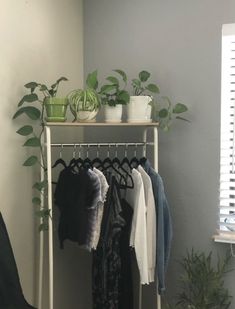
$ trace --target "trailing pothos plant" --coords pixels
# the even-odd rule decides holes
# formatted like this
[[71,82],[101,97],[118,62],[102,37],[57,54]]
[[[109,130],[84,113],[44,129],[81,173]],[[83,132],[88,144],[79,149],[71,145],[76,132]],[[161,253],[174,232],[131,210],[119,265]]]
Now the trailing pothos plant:
[[161,98],[157,100],[158,101],[154,100],[149,104],[152,104],[153,108],[153,119],[158,122],[159,122],[159,126],[162,130],[167,131],[169,131],[173,121],[176,119],[181,120],[188,122],[190,121],[181,115],[188,111],[188,107],[184,104],[179,102],[174,104],[171,101],[168,96],[162,96]]
[[48,220],[50,216],[50,212],[46,206],[42,203],[42,199],[47,195],[47,176],[46,159],[44,156],[42,142],[43,134],[45,127],[45,122],[44,118],[45,114],[45,99],[49,97],[56,97],[59,85],[63,81],[67,81],[67,77],[62,77],[49,87],[42,83],[30,82],[23,86],[30,92],[24,95],[18,103],[17,110],[13,117],[15,119],[22,115],[26,115],[27,119],[31,120],[29,124],[28,121],[16,131],[20,135],[26,137],[26,140],[23,145],[25,147],[29,147],[39,150],[34,154],[30,155],[23,163],[23,166],[28,167],[33,167],[36,165],[40,165],[44,172],[44,178],[37,181],[32,185],[35,193],[32,199],[32,203],[37,207],[36,214],[43,220],[39,226],[39,231],[46,230],[48,229]]

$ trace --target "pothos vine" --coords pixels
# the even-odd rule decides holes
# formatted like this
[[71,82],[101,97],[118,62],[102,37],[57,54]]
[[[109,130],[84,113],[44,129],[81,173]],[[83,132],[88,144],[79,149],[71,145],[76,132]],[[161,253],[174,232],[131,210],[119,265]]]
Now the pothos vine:
[[36,154],[31,155],[23,162],[23,166],[28,167],[33,167],[38,164],[43,170],[43,179],[37,180],[33,185],[34,192],[32,200],[33,205],[36,207],[36,214],[41,220],[39,227],[39,231],[48,230],[48,220],[51,215],[47,205],[41,201],[46,198],[48,185],[47,180],[47,176],[46,159],[44,155],[42,142],[45,128],[45,99],[49,97],[56,97],[60,82],[69,80],[65,77],[61,77],[53,84],[49,87],[42,83],[30,82],[23,86],[30,92],[28,94],[24,95],[18,103],[17,110],[13,117],[15,119],[22,115],[26,115],[27,119],[31,119],[31,124],[25,124],[17,130],[18,134],[27,138],[23,145],[25,147],[30,147],[39,150]]

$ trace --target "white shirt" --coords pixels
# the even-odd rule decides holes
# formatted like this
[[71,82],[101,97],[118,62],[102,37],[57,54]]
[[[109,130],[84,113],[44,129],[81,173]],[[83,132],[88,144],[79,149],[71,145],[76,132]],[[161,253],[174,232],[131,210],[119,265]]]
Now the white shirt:
[[129,204],[133,207],[133,214],[131,231],[130,240],[130,246],[134,247],[138,266],[140,275],[140,280],[141,284],[149,284],[148,264],[147,245],[147,241],[146,218],[146,209],[144,191],[144,187],[142,177],[140,173],[136,169],[132,169],[132,173],[131,175],[133,179],[134,185],[134,189],[127,189],[126,195],[126,199]]
[[154,198],[152,184],[151,180],[149,176],[145,171],[142,166],[139,165],[137,169],[140,173],[142,177],[144,188],[145,198],[145,202],[147,213],[146,219],[147,239],[147,243],[148,265],[148,274],[149,282],[154,282],[155,269],[156,263],[156,211]]

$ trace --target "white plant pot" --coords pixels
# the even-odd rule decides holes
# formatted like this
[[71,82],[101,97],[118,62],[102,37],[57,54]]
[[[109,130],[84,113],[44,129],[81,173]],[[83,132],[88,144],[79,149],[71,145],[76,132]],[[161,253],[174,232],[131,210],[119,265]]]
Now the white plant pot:
[[104,107],[104,121],[107,122],[113,122],[120,123],[122,120],[122,105],[118,104],[116,106],[112,106],[106,105]]
[[95,118],[98,112],[98,110],[88,111],[81,111],[81,110],[77,112],[77,121],[80,122],[95,122]]
[[152,121],[151,116],[152,107],[149,103],[152,101],[151,97],[147,96],[130,96],[130,101],[128,105],[127,103],[127,122],[150,122]]

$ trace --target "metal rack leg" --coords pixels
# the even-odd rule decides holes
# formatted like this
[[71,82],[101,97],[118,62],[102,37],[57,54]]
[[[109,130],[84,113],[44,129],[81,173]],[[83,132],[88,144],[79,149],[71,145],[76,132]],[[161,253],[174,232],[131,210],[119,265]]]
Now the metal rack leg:
[[[157,172],[158,170],[158,132],[157,127],[154,127],[153,130],[154,138],[153,136],[154,142],[154,168]],[[158,281],[157,284],[157,309],[161,309],[161,298],[159,294],[158,293]]]
[[51,218],[49,218],[48,225],[48,242],[49,248],[48,246],[49,254],[49,309],[53,309],[54,306],[53,301],[53,287],[54,289],[53,280],[53,223],[52,216],[53,218],[52,207],[52,184],[51,163],[51,132],[49,127],[46,127],[46,136],[47,156],[47,171],[48,191],[48,208],[50,211]]
[[[38,309],[42,309],[42,295],[43,277],[43,270],[44,252],[44,233],[42,232],[40,232],[39,237],[39,261],[38,288],[38,305],[37,303]],[[40,173],[40,180],[43,181],[44,179],[44,171],[42,166],[43,164],[42,156],[40,159],[41,166]],[[41,206],[43,209],[44,205],[44,196],[42,192],[41,194]],[[40,218],[40,225],[42,222],[42,218]],[[44,145],[44,140],[43,143]]]

